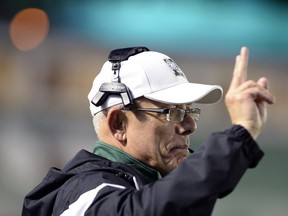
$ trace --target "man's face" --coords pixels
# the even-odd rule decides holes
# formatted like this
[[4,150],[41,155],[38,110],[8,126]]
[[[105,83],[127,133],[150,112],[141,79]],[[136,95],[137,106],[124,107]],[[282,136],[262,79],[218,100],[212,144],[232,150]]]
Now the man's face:
[[[197,127],[191,116],[186,115],[183,121],[178,123],[170,122],[166,120],[166,114],[153,113],[151,112],[133,111],[135,112],[126,112],[128,121],[126,128],[126,132],[127,140],[126,151],[149,166],[159,171],[163,175],[165,175],[172,171],[180,162],[187,158],[189,145],[188,140],[188,135],[194,132]],[[185,109],[187,108],[191,108],[191,105],[170,105],[158,103],[145,99],[141,99],[137,104],[138,107],[145,108],[173,108],[177,107]]]

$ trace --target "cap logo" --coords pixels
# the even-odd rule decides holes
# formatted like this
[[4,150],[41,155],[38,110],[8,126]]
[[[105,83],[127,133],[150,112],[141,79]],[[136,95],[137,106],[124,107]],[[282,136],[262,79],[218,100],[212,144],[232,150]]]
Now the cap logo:
[[171,59],[164,59],[165,63],[174,71],[175,76],[181,76],[185,77],[182,71],[176,63]]

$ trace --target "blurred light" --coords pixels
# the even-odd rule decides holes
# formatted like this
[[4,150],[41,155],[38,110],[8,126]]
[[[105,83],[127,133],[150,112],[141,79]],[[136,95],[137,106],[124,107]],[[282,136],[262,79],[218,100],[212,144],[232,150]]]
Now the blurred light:
[[21,11],[16,14],[13,18],[10,25],[10,35],[12,42],[16,48],[22,51],[28,51],[32,50],[36,48],[43,43],[48,33],[49,29],[49,19],[45,11],[35,8],[29,8]]
[[[180,54],[214,56],[228,58],[236,53],[240,47],[244,45],[249,47],[253,52],[254,58],[260,58],[287,59],[288,49],[288,27],[287,23],[288,17],[288,7],[278,7],[272,2],[256,0],[247,0],[239,1],[223,0],[219,1],[211,0],[187,0],[169,1],[159,0],[149,1],[145,0],[97,1],[87,0],[84,5],[82,1],[75,1],[52,8],[47,9],[52,15],[51,23],[55,26],[68,34],[94,41],[110,49],[117,47],[127,47],[141,44],[156,50],[161,50],[164,52],[176,52]],[[245,10],[245,16],[241,12]]]

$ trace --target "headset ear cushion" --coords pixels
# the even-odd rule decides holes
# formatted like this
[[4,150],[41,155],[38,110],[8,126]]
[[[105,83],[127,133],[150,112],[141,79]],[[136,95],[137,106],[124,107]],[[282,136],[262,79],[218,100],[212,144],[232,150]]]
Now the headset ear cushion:
[[94,97],[93,98],[91,102],[91,103],[97,107],[102,105],[107,99],[109,95],[105,92],[98,91]]

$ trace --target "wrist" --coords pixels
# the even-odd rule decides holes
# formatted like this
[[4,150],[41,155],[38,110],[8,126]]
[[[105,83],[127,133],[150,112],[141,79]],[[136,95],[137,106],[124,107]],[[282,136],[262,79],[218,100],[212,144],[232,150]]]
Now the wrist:
[[259,135],[261,130],[260,131],[259,127],[256,127],[255,124],[252,123],[252,124],[248,122],[236,122],[238,123],[234,123],[234,125],[239,125],[246,129],[246,130],[251,136],[255,141]]

